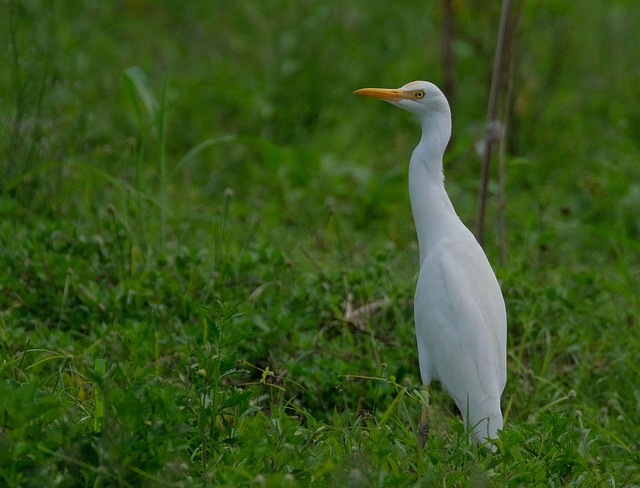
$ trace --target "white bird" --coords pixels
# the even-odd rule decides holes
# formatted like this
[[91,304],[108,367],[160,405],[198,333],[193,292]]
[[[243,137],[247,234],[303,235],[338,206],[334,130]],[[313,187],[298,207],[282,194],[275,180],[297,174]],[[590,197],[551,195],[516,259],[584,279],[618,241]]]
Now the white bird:
[[[420,270],[415,294],[414,313],[421,379],[425,388],[437,379],[454,400],[462,415],[466,428],[472,431],[478,442],[496,450],[490,439],[497,438],[497,431],[504,426],[500,402],[506,381],[506,310],[499,284],[484,252],[474,236],[458,217],[445,189],[442,158],[451,135],[451,111],[446,97],[434,84],[423,81],[415,81],[396,89],[367,88],[356,90],[356,94],[381,99],[416,115],[422,127],[422,136],[410,159],[409,170],[409,188],[411,205],[419,244]],[[424,406],[420,430],[424,443],[428,430],[428,411]]]

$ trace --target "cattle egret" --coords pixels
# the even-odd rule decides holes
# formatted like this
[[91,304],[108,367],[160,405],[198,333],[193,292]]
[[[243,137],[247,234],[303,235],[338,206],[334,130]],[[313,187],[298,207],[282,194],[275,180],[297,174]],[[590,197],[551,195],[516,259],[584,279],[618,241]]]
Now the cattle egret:
[[[419,246],[420,270],[415,293],[414,313],[421,379],[426,389],[433,379],[438,381],[454,400],[462,415],[465,425],[481,444],[487,443],[495,451],[492,441],[503,424],[500,400],[506,381],[506,310],[499,284],[485,254],[473,235],[458,217],[445,190],[442,158],[451,135],[451,112],[446,97],[433,83],[415,80],[398,89],[364,88],[353,93],[384,100],[417,116],[422,128],[422,136],[410,159],[409,170],[409,193]],[[428,410],[424,407],[419,431],[424,443],[428,430]]]

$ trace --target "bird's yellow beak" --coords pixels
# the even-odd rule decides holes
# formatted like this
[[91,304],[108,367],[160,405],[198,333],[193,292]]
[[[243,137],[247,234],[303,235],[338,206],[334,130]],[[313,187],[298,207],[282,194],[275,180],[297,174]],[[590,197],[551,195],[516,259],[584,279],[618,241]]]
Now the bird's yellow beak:
[[358,95],[371,97],[381,99],[387,101],[391,101],[396,102],[406,98],[406,91],[399,89],[368,88],[363,88],[352,92]]

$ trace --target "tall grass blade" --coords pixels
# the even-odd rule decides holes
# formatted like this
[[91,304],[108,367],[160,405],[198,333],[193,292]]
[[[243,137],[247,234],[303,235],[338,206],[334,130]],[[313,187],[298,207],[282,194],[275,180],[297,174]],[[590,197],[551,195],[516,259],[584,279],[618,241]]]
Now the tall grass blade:
[[105,408],[106,398],[104,386],[106,379],[106,359],[101,358],[95,360],[94,367],[94,371],[101,379],[94,384],[95,391],[94,394],[94,407],[93,424],[94,432],[101,432],[104,426]]

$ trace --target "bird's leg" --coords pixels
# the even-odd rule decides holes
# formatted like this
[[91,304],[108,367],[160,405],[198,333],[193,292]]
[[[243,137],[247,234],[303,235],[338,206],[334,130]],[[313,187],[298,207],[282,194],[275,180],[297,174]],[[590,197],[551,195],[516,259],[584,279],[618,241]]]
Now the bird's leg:
[[[423,403],[422,406],[421,420],[418,426],[418,434],[421,447],[425,447],[429,431],[430,424],[429,417],[429,409],[427,403]],[[427,386],[422,386],[426,393],[428,388]]]
[[418,433],[421,447],[425,447],[428,436],[430,424],[429,421],[429,414],[427,405],[423,405],[422,410],[421,419],[418,428]]

